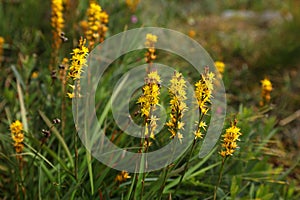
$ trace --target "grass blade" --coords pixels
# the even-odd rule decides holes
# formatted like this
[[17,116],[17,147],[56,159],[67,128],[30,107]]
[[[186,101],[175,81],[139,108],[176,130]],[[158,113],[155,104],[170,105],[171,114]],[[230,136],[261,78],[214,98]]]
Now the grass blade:
[[42,118],[49,128],[51,128],[51,130],[53,133],[57,138],[62,145],[62,146],[66,153],[70,162],[71,166],[74,167],[74,163],[72,157],[72,156],[68,147],[65,142],[63,137],[60,134],[56,128],[56,127],[53,126],[52,123],[43,112],[39,110],[39,113]]

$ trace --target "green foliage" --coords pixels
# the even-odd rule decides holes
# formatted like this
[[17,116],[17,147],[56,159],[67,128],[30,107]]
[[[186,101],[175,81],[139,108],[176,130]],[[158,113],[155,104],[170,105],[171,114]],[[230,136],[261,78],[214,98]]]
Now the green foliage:
[[[130,12],[124,1],[100,1],[101,5],[110,16],[108,37],[127,29],[139,27],[144,25],[172,27],[173,24],[183,24],[179,31],[186,32],[186,21],[191,24],[190,16],[199,11],[196,21],[205,15],[216,15],[227,9],[247,9],[262,13],[272,3],[272,9],[286,8],[292,12],[293,20],[285,22],[273,30],[260,45],[246,37],[240,39],[240,32],[234,32],[229,35],[213,35],[208,37],[212,32],[199,31],[199,40],[208,42],[204,45],[216,57],[233,63],[227,66],[223,77],[228,94],[228,113],[224,130],[230,126],[229,122],[236,117],[242,134],[234,155],[227,158],[222,170],[222,158],[219,154],[221,147],[221,140],[207,156],[201,159],[198,156],[202,141],[197,141],[194,151],[189,150],[173,163],[163,169],[154,172],[130,174],[131,178],[119,183],[115,179],[119,172],[104,165],[92,157],[76,136],[77,132],[72,115],[72,104],[62,89],[60,80],[52,77],[48,67],[51,61],[52,43],[49,2],[8,0],[2,0],[0,4],[0,36],[5,37],[4,54],[4,61],[0,63],[0,120],[0,199],[212,199],[220,171],[222,171],[221,183],[216,190],[217,199],[264,199],[300,199],[298,170],[300,161],[299,153],[287,164],[283,160],[287,154],[286,143],[282,139],[285,127],[278,126],[280,113],[275,110],[281,105],[268,105],[264,107],[258,107],[260,95],[259,81],[250,73],[264,75],[275,74],[284,67],[291,68],[299,63],[300,42],[298,37],[300,16],[297,7],[297,3],[289,5],[286,1],[226,1],[222,2],[204,1],[200,9],[197,1],[173,1],[163,0],[158,3],[142,1],[135,13]],[[122,133],[115,123],[111,110],[112,83],[116,82],[127,69],[137,64],[143,64],[144,51],[135,51],[123,56],[114,62],[106,72],[98,87],[96,98],[97,116],[106,136],[117,145],[121,147],[132,147],[132,151],[136,152],[140,141]],[[66,23],[66,34],[69,40],[61,46],[55,65],[56,77],[60,72],[58,66],[64,57],[70,58],[70,52],[77,44],[78,39],[82,34],[79,23],[84,17],[88,2],[79,0]],[[20,157],[16,155],[9,129],[10,124],[17,119],[21,120],[24,127],[25,147]],[[187,62],[161,51],[159,61],[174,65],[184,74],[191,75],[191,81],[195,81],[194,73],[188,70]],[[166,136],[154,141],[153,149],[160,147],[169,137],[166,127],[162,131]],[[132,117],[138,108],[135,102],[141,92],[137,92],[131,101]],[[161,97],[164,108],[168,106],[169,97],[165,95]],[[54,124],[52,120],[56,118],[63,120],[62,116],[66,118],[62,124]],[[139,21],[135,24],[129,20],[134,13]],[[42,129],[50,131],[51,135],[46,139]],[[240,63],[242,59],[244,67],[235,68],[234,63]],[[159,6],[171,9],[157,11]],[[283,32],[287,34],[286,40],[281,40]],[[281,87],[278,83],[276,89],[280,95]],[[137,117],[136,122],[143,121]],[[251,81],[246,80],[248,74]],[[183,2],[190,7],[184,7]],[[189,167],[184,169],[187,162]],[[300,104],[294,103],[294,107]],[[36,71],[37,77],[33,76]]]

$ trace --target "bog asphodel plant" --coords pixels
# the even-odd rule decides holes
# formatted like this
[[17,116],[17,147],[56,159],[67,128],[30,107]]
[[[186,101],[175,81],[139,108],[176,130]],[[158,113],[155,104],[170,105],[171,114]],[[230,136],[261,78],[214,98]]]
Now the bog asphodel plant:
[[271,99],[271,95],[270,94],[272,90],[273,90],[271,81],[267,78],[263,79],[265,80],[261,80],[261,97],[260,106],[264,106],[264,105],[269,103]]
[[123,170],[124,171],[122,171],[116,176],[115,181],[119,183],[125,182],[127,179],[131,178],[131,175],[130,177],[128,172]]
[[223,75],[225,70],[225,66],[224,62],[219,61],[215,61],[214,64],[217,69],[222,77],[222,75]]
[[152,34],[147,34],[146,36],[146,40],[145,45],[147,49],[147,52],[145,54],[145,59],[147,63],[151,63],[156,59],[155,50],[155,43],[157,43],[157,36]]
[[205,68],[205,72],[201,75],[201,77],[199,81],[195,83],[195,97],[197,101],[197,106],[199,110],[199,121],[196,121],[197,127],[194,133],[196,139],[197,138],[201,138],[203,137],[203,133],[206,129],[206,124],[203,120],[204,116],[208,115],[209,107],[210,103],[211,105],[212,92],[214,88],[213,83],[215,75],[213,72],[209,72],[209,68]]
[[17,153],[21,153],[22,152],[24,147],[23,140],[24,140],[23,125],[19,120],[17,120],[11,124],[10,127],[11,135],[12,139],[14,142],[14,146]]
[[226,129],[225,134],[221,137],[223,138],[222,143],[223,141],[222,146],[223,150],[220,151],[220,155],[223,157],[232,156],[236,149],[237,147],[238,149],[237,141],[239,141],[239,138],[242,134],[239,127],[237,127],[237,120],[233,120],[235,121],[231,122],[231,126],[230,127]]
[[222,158],[222,162],[218,180],[217,184],[215,187],[214,194],[214,198],[212,199],[216,200],[217,198],[217,191],[222,179],[223,169],[224,169],[225,161],[231,156],[232,156],[236,149],[238,148],[237,141],[239,141],[239,137],[243,134],[240,132],[240,128],[237,125],[237,121],[235,118],[231,123],[230,127],[226,129],[225,133],[222,136],[222,150],[218,153],[220,154]]
[[106,33],[108,30],[107,23],[108,25],[109,19],[109,15],[104,11],[103,10],[100,14],[100,19],[101,25],[99,31],[99,41],[102,42],[104,41],[106,34]]
[[161,82],[160,76],[159,76],[157,71],[151,71],[147,76],[145,80],[145,84],[142,89],[143,90],[143,94],[139,97],[137,102],[140,106],[140,108],[141,116],[144,117],[145,121],[145,136],[150,135],[151,138],[154,138],[154,130],[155,132],[157,118],[153,114],[153,113],[156,109],[156,107],[159,103],[160,87],[159,85]]
[[169,94],[171,98],[170,103],[171,112],[169,121],[166,124],[167,127],[168,125],[168,129],[171,134],[171,138],[173,138],[177,137],[181,143],[183,136],[181,132],[184,128],[184,122],[182,122],[182,120],[184,113],[187,109],[187,106],[185,102],[187,98],[186,95],[186,82],[182,76],[182,74],[178,72],[175,72],[171,80],[170,81]]
[[[80,80],[80,76],[82,71],[83,71],[83,68],[87,66],[87,58],[89,51],[87,47],[85,46],[86,42],[86,40],[82,38],[79,41],[78,47],[72,50],[74,51],[70,54],[72,55],[71,62],[69,67],[68,78],[72,79],[73,81]],[[73,90],[71,93],[67,93],[67,94],[69,98],[80,97],[80,92],[79,94],[80,89],[78,84],[76,87],[77,87],[77,94],[74,93],[75,85],[72,85],[70,84],[71,89]]]
[[62,34],[64,26],[63,9],[63,1],[61,0],[52,0],[51,3],[52,12],[51,13],[51,22],[53,38],[53,44],[52,46],[54,50],[58,50],[59,49],[62,42],[62,40],[60,36]]
[[105,35],[108,29],[107,25],[108,23],[108,17],[109,17],[107,13],[103,11],[100,5],[94,1],[90,1],[89,7],[86,14],[87,16],[87,23],[85,22],[81,22],[84,26],[85,32],[85,36],[87,39],[90,51],[93,48],[96,43],[104,41]]

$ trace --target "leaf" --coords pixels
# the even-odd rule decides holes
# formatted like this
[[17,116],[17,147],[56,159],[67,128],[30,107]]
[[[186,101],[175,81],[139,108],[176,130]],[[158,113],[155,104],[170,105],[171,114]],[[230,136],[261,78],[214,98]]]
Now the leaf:
[[230,191],[232,200],[234,200],[239,189],[239,185],[237,183],[237,177],[235,176],[233,176],[231,182],[231,186]]
[[54,134],[62,145],[63,149],[64,149],[68,157],[72,167],[74,167],[74,164],[71,153],[70,153],[69,149],[64,140],[56,128],[56,127],[53,126],[51,122],[42,111],[39,110],[39,113],[42,118],[44,121]]

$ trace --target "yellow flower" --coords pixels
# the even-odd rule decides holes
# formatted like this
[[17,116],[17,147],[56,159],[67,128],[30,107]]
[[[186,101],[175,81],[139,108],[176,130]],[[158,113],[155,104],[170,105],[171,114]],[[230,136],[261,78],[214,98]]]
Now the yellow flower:
[[170,127],[168,129],[171,134],[171,138],[177,137],[180,141],[182,140],[183,136],[179,131],[183,129],[184,129],[184,123],[181,121],[185,111],[187,110],[187,106],[185,102],[186,98],[187,100],[186,93],[186,82],[183,78],[181,73],[175,72],[171,80],[170,81],[170,86],[168,90],[171,98],[170,103],[170,107],[171,111],[169,120],[166,124],[166,126]]
[[[83,67],[86,67],[87,65],[87,59],[88,53],[89,51],[87,47],[85,47],[86,40],[85,40],[81,38],[79,42],[79,44],[77,48],[73,49],[73,52],[70,54],[72,55],[71,62],[69,69],[68,78],[72,78],[74,80],[79,80],[80,78],[81,72],[83,71]],[[73,93],[68,93],[69,98],[74,98],[75,96],[76,95],[72,92]],[[76,89],[74,85],[70,85],[70,86],[72,90]],[[77,87],[78,91],[80,90],[79,85],[78,83]],[[80,96],[80,94],[77,95]]]
[[223,157],[225,157],[233,154],[236,148],[238,148],[237,143],[238,140],[239,142],[239,137],[243,134],[240,132],[240,128],[236,126],[237,122],[235,119],[231,124],[231,127],[227,128],[225,134],[221,137],[223,137],[223,142],[222,144],[223,150],[221,150],[220,155]]
[[215,64],[215,66],[221,75],[224,73],[225,69],[225,64],[224,63],[220,61],[217,61],[213,64]]
[[124,171],[122,171],[116,176],[115,181],[119,182],[120,183],[124,182],[125,181],[130,178],[132,177],[128,175],[130,174],[129,173],[123,170]]
[[0,36],[0,46],[2,46],[3,45],[5,40],[4,39],[4,38]]
[[195,30],[191,29],[191,31],[190,29],[188,33],[189,37],[193,38],[197,35],[196,34]]
[[125,0],[126,4],[129,8],[131,12],[135,12],[137,7],[140,2],[140,0],[126,0],[126,2]]
[[262,100],[261,99],[260,104],[262,107],[265,103],[269,103],[271,99],[271,95],[270,94],[272,90],[273,90],[271,81],[269,79],[265,78],[265,79],[261,81],[262,86],[261,90],[261,94]]
[[265,79],[261,81],[263,90],[268,91],[266,92],[271,92],[272,90],[272,85],[269,79],[265,78]]
[[23,124],[18,120],[17,120],[10,125],[10,129],[12,134],[17,134],[23,131]]
[[149,118],[151,109],[154,110],[155,110],[156,106],[159,102],[160,89],[158,85],[160,82],[160,78],[157,72],[158,71],[154,71],[149,73],[146,79],[146,83],[144,87],[143,88],[143,95],[139,97],[137,103],[140,104],[141,108],[141,116],[146,116],[144,117]]
[[73,53],[71,53],[72,56],[68,76],[74,80],[79,79],[80,79],[80,73],[82,72],[82,68],[86,66],[87,61],[86,58],[88,54],[89,51],[87,47],[85,47],[85,45],[86,41],[81,38],[79,42],[79,44],[77,48],[73,49]]
[[145,55],[145,59],[147,63],[151,63],[156,59],[155,50],[155,43],[157,43],[157,36],[152,34],[147,34],[146,36],[146,40],[145,45],[147,49],[147,51]]
[[108,24],[109,19],[109,15],[104,11],[103,10],[100,14],[100,20],[101,24],[99,32],[100,42],[103,42],[105,38],[106,33],[108,30],[107,24]]
[[11,135],[12,139],[14,142],[14,146],[16,150],[17,153],[21,153],[24,147],[23,142],[24,138],[23,129],[23,124],[18,120],[17,120],[11,124],[10,127]]
[[64,26],[63,11],[63,1],[61,0],[52,0],[51,6],[52,10],[51,15],[51,25],[53,29],[52,34],[53,32],[53,37],[54,41],[53,46],[54,49],[59,49],[60,46],[62,41],[60,37],[60,36],[63,31]]
[[89,43],[89,46],[90,50],[92,49],[97,42],[102,42],[108,29],[107,25],[108,23],[108,19],[109,17],[107,13],[103,11],[102,10],[101,6],[96,3],[95,1],[91,1],[87,10],[87,22],[81,22],[81,25],[83,25],[85,31],[85,35]]
[[197,82],[195,84],[195,95],[200,112],[201,116],[203,113],[204,115],[207,114],[208,110],[208,105],[210,102],[211,97],[212,99],[213,83],[214,77],[214,73],[210,72],[209,73],[207,68],[204,74],[201,74],[201,79]]
[[14,146],[17,153],[21,153],[23,151],[24,145],[25,144],[19,143],[15,143]]
[[5,41],[3,37],[0,36],[0,62],[2,62],[3,58],[3,46]]
[[195,139],[199,138],[203,138],[203,135],[199,128],[198,127],[196,131],[194,131]]
[[161,81],[157,71],[149,72],[145,80],[145,84],[143,87],[143,94],[138,98],[137,102],[140,106],[141,116],[144,117],[145,121],[145,133],[146,137],[149,133],[152,139],[154,139],[154,133],[157,126],[156,120],[157,122],[158,118],[152,114],[154,110],[155,112],[156,108],[156,107],[159,103],[160,87],[159,85]]
[[38,73],[39,72],[35,71],[31,74],[31,77],[32,79],[36,79],[38,77]]
[[203,132],[206,131],[206,124],[203,120],[204,116],[208,114],[209,108],[209,104],[211,103],[212,93],[214,87],[213,83],[215,75],[214,73],[208,71],[208,68],[206,68],[204,73],[202,74],[201,75],[201,79],[197,82],[195,84],[195,97],[197,101],[197,105],[200,112],[199,119],[200,117],[199,121],[196,121],[196,129],[194,133],[195,138],[193,139],[203,138]]

